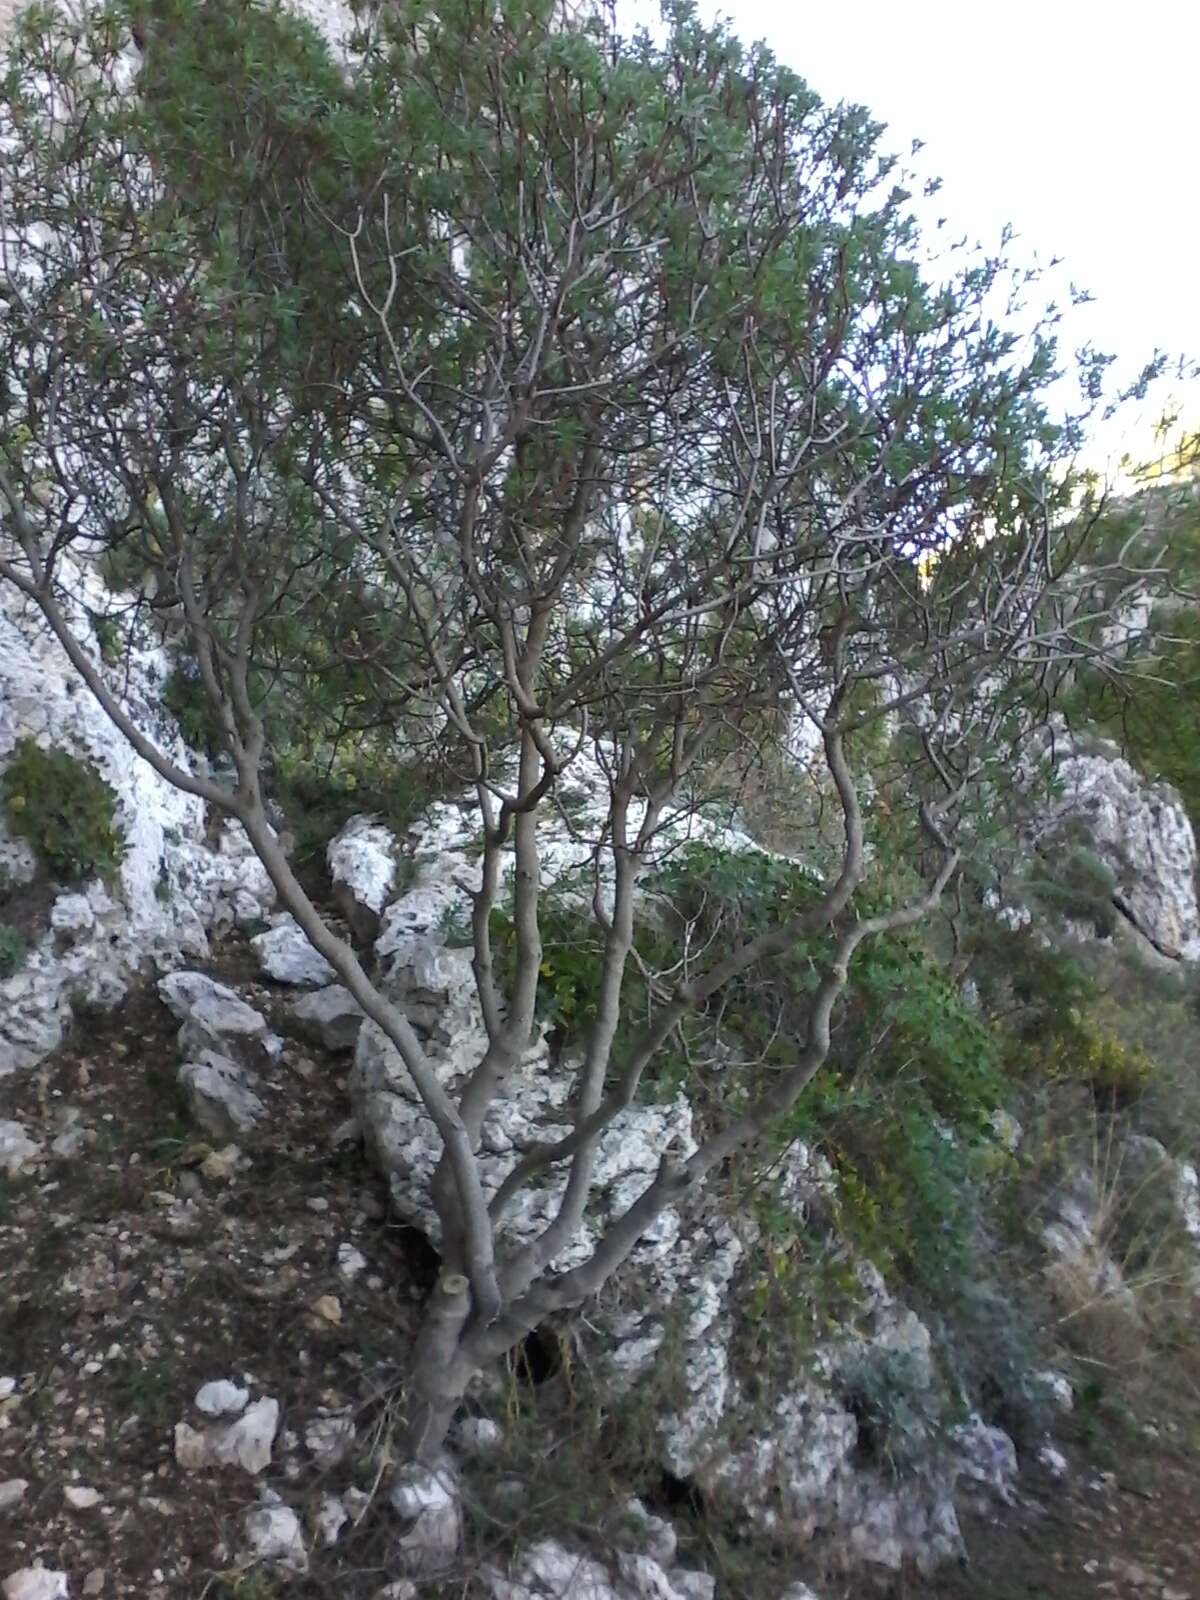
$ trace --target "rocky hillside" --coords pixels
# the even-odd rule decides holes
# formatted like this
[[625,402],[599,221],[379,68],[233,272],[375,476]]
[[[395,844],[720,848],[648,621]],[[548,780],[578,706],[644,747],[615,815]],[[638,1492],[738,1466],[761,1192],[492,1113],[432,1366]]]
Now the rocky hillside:
[[[858,108],[827,107],[776,60],[681,12],[662,42],[624,39],[590,6],[414,7],[122,0],[113,12],[40,12],[17,38],[0,115],[0,1587],[2,1599],[833,1600],[864,1596],[1194,1596],[1200,1267],[1197,494],[1184,482],[1113,509],[1073,469],[1080,428],[1049,421],[1055,313],[1019,342],[990,320],[1003,261],[967,261],[951,284],[923,282],[903,176]],[[1104,358],[1083,352],[1083,392],[1098,404]]]
[[[1057,921],[1035,873],[1010,871],[973,928],[976,957],[954,990],[922,955],[852,1005],[846,1033],[874,1040],[875,1066],[857,1089],[840,1078],[768,1154],[731,1169],[716,1211],[665,1213],[598,1304],[539,1333],[512,1368],[489,1375],[458,1424],[446,1467],[427,1482],[396,1477],[388,1447],[399,1335],[427,1281],[439,1241],[427,1194],[438,1142],[405,1070],[286,915],[245,843],[133,757],[29,611],[9,602],[0,625],[0,785],[4,792],[2,1224],[7,1294],[2,1327],[7,1595],[261,1592],[415,1593],[449,1561],[490,1597],[769,1595],[855,1593],[867,1574],[931,1573],[965,1554],[961,1514],[1017,1520],[1038,1484],[1072,1494],[1079,1412],[1129,1390],[1150,1348],[1168,1391],[1173,1331],[1200,1282],[1200,1195],[1187,1127],[1172,1121],[1193,1103],[1142,1011],[1184,1015],[1198,923],[1194,833],[1178,801],[1101,747],[1064,756],[1060,797],[1027,847],[1029,864],[1086,847],[1106,894]],[[471,805],[452,796],[430,805],[402,837],[367,816],[352,816],[327,844],[323,890],[451,1084],[479,1050],[483,1024],[462,933],[478,871]],[[692,1148],[706,1105],[666,1079],[611,1125],[598,1154],[599,1221],[653,1174],[665,1147]],[[561,1004],[484,1139],[485,1181],[492,1186],[554,1120],[565,1089]],[[678,874],[754,876],[792,870],[749,836],[691,820]],[[200,768],[162,704],[168,657],[148,646],[118,676],[123,702],[165,750]],[[570,810],[543,839],[543,863],[566,885],[601,823],[580,767]],[[929,1077],[963,1078],[956,1099],[917,1098],[897,1137],[876,1119],[904,1109],[903,1078],[922,1057]],[[570,938],[569,898],[546,967],[561,1002],[589,980]],[[554,1190],[532,1189],[509,1227],[533,1231]],[[1132,986],[1113,1028],[1100,1021],[1117,984]]]

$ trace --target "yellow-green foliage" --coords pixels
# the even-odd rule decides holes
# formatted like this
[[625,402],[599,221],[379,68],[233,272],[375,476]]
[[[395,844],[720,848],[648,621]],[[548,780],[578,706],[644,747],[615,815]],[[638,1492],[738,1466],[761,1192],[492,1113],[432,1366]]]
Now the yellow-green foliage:
[[10,830],[29,841],[53,876],[70,881],[96,875],[107,880],[116,875],[125,847],[115,821],[116,795],[92,765],[60,749],[41,749],[33,739],[19,740],[0,780]]
[[1043,1053],[1043,1068],[1054,1079],[1082,1081],[1088,1084],[1102,1104],[1126,1105],[1139,1098],[1153,1075],[1153,1064],[1141,1046],[1128,1044],[1090,1018],[1076,1013],[1069,1018],[1066,1025],[1048,1040]]

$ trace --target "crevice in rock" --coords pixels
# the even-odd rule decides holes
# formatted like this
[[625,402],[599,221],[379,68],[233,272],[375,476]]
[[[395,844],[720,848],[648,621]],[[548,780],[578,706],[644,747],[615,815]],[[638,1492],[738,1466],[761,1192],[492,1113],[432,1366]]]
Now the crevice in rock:
[[706,1519],[708,1508],[704,1495],[692,1480],[679,1476],[664,1467],[653,1483],[645,1490],[641,1497],[648,1510],[672,1521],[685,1520],[699,1524]]
[[390,1247],[401,1260],[406,1277],[421,1295],[429,1294],[435,1286],[441,1267],[440,1253],[419,1227],[392,1219],[384,1229]]
[[1112,907],[1155,951],[1166,959],[1177,962],[1181,959],[1179,949],[1172,949],[1165,946],[1151,935],[1142,925],[1132,910],[1118,893],[1111,896]]
[[531,1387],[537,1387],[555,1377],[563,1370],[564,1362],[563,1348],[560,1336],[551,1329],[538,1328],[531,1331],[513,1353],[512,1364],[514,1375],[521,1382]]

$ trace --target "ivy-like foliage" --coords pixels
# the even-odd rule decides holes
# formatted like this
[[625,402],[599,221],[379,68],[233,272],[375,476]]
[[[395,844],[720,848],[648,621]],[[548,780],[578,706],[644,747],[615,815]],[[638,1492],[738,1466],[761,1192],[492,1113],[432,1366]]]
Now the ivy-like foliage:
[[25,941],[19,931],[8,923],[0,923],[0,980],[13,976],[24,963],[26,955]]
[[53,876],[70,882],[97,876],[108,882],[116,875],[124,852],[124,843],[115,819],[116,795],[91,764],[60,749],[43,749],[31,738],[19,740],[0,780],[10,830],[31,844]]

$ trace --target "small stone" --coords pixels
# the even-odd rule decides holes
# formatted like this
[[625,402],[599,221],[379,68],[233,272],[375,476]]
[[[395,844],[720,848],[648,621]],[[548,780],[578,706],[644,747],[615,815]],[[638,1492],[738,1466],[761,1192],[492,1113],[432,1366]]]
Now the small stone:
[[13,1395],[17,1386],[17,1378],[10,1376],[0,1377],[0,1400],[6,1399]]
[[1065,1413],[1072,1411],[1074,1404],[1074,1390],[1069,1378],[1062,1372],[1052,1369],[1042,1369],[1033,1373],[1030,1382],[1036,1393],[1048,1400]]
[[245,1159],[242,1152],[236,1144],[230,1144],[218,1151],[211,1151],[200,1164],[199,1170],[206,1179],[216,1182],[228,1181],[243,1163]]
[[342,1318],[342,1310],[340,1302],[336,1295],[326,1294],[321,1296],[313,1303],[312,1310],[316,1317],[322,1321],[334,1325],[340,1325]]
[[1063,1454],[1050,1444],[1043,1444],[1038,1452],[1038,1461],[1055,1481],[1061,1481],[1068,1475],[1069,1465],[1067,1459]]
[[41,1144],[29,1138],[23,1126],[12,1120],[0,1119],[0,1171],[11,1177],[16,1176],[33,1164],[41,1156]]
[[103,1592],[106,1581],[106,1571],[102,1568],[93,1568],[86,1575],[82,1586],[84,1595],[91,1597],[99,1596]]
[[338,1245],[337,1256],[338,1273],[347,1281],[352,1281],[366,1269],[367,1263],[366,1259],[354,1245],[348,1242],[344,1242]]
[[356,1436],[353,1420],[344,1414],[316,1417],[305,1426],[304,1437],[307,1448],[323,1465],[332,1465],[342,1460],[353,1447]]
[[93,1509],[100,1504],[102,1497],[99,1491],[93,1487],[84,1485],[69,1485],[64,1488],[64,1498],[68,1507],[76,1511],[85,1511]]
[[194,1402],[197,1409],[210,1416],[217,1416],[241,1413],[249,1402],[249,1391],[228,1380],[214,1380],[205,1384],[197,1391]]
[[323,1214],[329,1211],[330,1205],[328,1199],[320,1196],[312,1196],[306,1202],[307,1208],[316,1214]]
[[207,1435],[192,1428],[186,1423],[177,1423],[174,1430],[174,1453],[177,1464],[185,1471],[201,1471],[211,1463],[211,1452]]
[[340,1497],[330,1494],[324,1494],[313,1517],[314,1531],[324,1546],[329,1547],[336,1543],[343,1527],[349,1519],[349,1513]]
[[67,1573],[39,1567],[30,1567],[15,1572],[4,1581],[2,1591],[5,1600],[70,1600]]
[[265,1504],[248,1511],[244,1517],[243,1526],[253,1553],[258,1560],[270,1562],[292,1572],[303,1573],[308,1570],[308,1559],[299,1518],[290,1507],[280,1504]]
[[454,1444],[463,1455],[479,1457],[490,1455],[496,1451],[503,1441],[503,1431],[494,1420],[484,1417],[465,1417],[454,1427]]
[[18,1478],[0,1482],[0,1512],[4,1512],[13,1508],[21,1503],[28,1489],[28,1481]]

